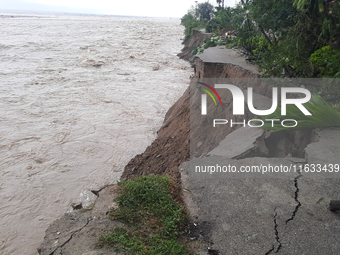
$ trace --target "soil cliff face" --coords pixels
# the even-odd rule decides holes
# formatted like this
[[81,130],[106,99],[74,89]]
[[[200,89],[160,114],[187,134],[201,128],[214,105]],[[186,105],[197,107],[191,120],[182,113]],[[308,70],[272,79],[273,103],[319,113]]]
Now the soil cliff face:
[[[206,130],[205,134],[209,134],[209,138],[199,133],[195,133],[195,125],[202,125],[204,122],[201,117],[191,121],[191,128],[190,125],[190,111],[196,111],[200,106],[200,94],[197,89],[190,91],[189,87],[179,100],[170,108],[165,117],[164,123],[158,132],[157,138],[143,153],[136,156],[127,164],[122,175],[122,179],[129,179],[139,175],[158,174],[158,175],[167,174],[175,179],[179,181],[180,175],[178,168],[182,163],[190,159],[190,133],[191,131],[194,143],[191,147],[192,153],[195,157],[199,157],[203,156],[218,145],[227,135],[243,125],[230,127],[229,125],[222,129],[217,129],[212,130],[210,125],[206,125]],[[254,91],[257,95],[271,98],[272,94],[272,86],[260,80],[260,76],[255,67],[246,63],[244,59],[237,55],[234,51],[226,49],[215,49],[210,52],[207,48],[207,53],[198,56],[190,57],[190,53],[191,49],[211,35],[196,31],[190,40],[188,40],[180,56],[184,59],[189,59],[195,71],[193,78],[213,78],[215,85],[220,79],[229,78],[245,78],[252,79],[252,86]],[[311,140],[311,132],[296,131],[283,134],[282,133],[274,134],[268,133],[262,137],[259,142],[259,149],[251,152],[250,156],[285,157],[291,155],[298,157],[303,157],[305,147]],[[224,104],[227,106],[222,109],[225,115],[225,119],[230,119],[234,122],[239,122],[241,117],[232,115],[232,97],[230,93],[226,92],[222,92],[221,97],[225,100]],[[246,107],[245,114],[242,118],[248,119],[257,118]],[[219,59],[222,52],[227,55],[221,59],[222,63],[213,59]],[[246,90],[248,85],[238,84],[241,89]],[[216,107],[213,107],[207,111],[211,112],[216,111]],[[190,107],[190,92],[192,102]],[[267,110],[271,105],[265,106]]]
[[[167,174],[173,178],[179,180],[180,176],[178,170],[179,165],[190,158],[190,108],[190,100],[189,87],[182,96],[167,112],[162,126],[158,132],[158,135],[155,141],[149,146],[147,148],[144,153],[135,156],[126,166],[122,175],[122,179],[127,179],[132,178],[135,176],[151,174]],[[181,52],[177,55],[184,60],[192,59],[190,53],[192,49],[200,44],[202,44],[205,39],[210,38],[213,34],[207,34],[197,30],[194,30],[192,37],[187,37],[183,44],[185,45]]]
[[[182,162],[190,160],[190,92],[189,87],[182,96],[168,111],[163,124],[159,131],[156,139],[143,153],[136,156],[127,164],[122,175],[122,179],[129,179],[135,176],[151,174],[167,174],[175,179],[179,180],[180,176],[178,169]],[[194,77],[201,78],[258,78],[259,74],[254,73],[239,66],[230,64],[212,63],[206,63],[196,56],[190,59],[195,71]],[[178,56],[184,59],[189,59],[192,48],[203,42],[207,38],[212,34],[205,34],[199,31],[195,31],[191,39],[187,41],[183,50]],[[236,128],[230,128],[216,135],[217,139],[205,148],[212,148],[218,144],[228,133],[232,132]],[[260,87],[263,95],[268,95],[271,93],[271,87]],[[230,105],[228,111],[231,116],[232,110]],[[245,114],[250,117],[249,112]],[[200,146],[204,148],[206,144]]]
[[203,61],[197,56],[196,55],[193,59],[192,65],[194,68],[195,75],[193,76],[196,78],[259,78],[259,75],[236,65],[223,63],[208,63]]
[[190,37],[186,37],[185,41],[183,42],[184,46],[185,47],[181,50],[183,51],[176,56],[180,57],[180,58],[188,61],[189,60],[191,56],[190,53],[194,47],[199,45],[203,43],[205,39],[209,38],[214,34],[206,33],[205,33],[199,30],[194,30],[192,36]]

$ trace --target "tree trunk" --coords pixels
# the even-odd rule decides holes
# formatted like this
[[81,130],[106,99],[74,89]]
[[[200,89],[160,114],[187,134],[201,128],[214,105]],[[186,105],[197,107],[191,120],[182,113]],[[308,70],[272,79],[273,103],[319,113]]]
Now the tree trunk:
[[262,26],[260,25],[258,25],[259,28],[261,32],[264,36],[265,38],[272,47],[273,45],[270,39],[265,32]]

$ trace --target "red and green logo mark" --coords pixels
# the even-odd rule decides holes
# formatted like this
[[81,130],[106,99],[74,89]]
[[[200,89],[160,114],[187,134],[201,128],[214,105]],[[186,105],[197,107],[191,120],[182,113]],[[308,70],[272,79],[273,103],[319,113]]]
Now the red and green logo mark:
[[[210,90],[214,92],[214,93],[217,97],[222,107],[222,102],[220,97],[219,95],[215,89],[209,85],[201,82],[196,82],[198,83],[205,86],[210,89]],[[215,99],[211,92],[208,90],[200,87],[196,87],[199,89],[207,93],[213,100],[216,106],[217,106],[216,100]]]

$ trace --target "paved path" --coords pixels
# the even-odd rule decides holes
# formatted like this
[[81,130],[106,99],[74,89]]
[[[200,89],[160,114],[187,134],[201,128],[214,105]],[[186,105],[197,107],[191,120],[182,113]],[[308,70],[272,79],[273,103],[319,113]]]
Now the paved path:
[[[237,160],[231,159],[235,153],[227,153],[223,156],[217,147],[209,157],[196,159],[185,163],[180,167],[186,202],[197,227],[208,229],[200,235],[199,240],[208,239],[210,243],[203,245],[200,254],[206,254],[207,246],[220,252],[218,254],[279,254],[310,255],[317,254],[328,255],[332,254],[336,255],[340,254],[340,216],[336,213],[329,211],[328,206],[330,200],[340,199],[340,173],[317,174],[297,173],[264,176],[260,174],[247,175],[233,174],[219,174],[195,173],[195,166],[216,165],[251,166],[263,164],[284,165],[297,164],[302,163],[339,164],[340,130],[318,130],[317,134],[319,138],[319,142],[311,143],[306,147],[306,159],[290,158],[249,158]],[[248,148],[253,144],[258,134],[254,130],[254,135],[249,135]],[[226,138],[227,142],[231,143],[239,137],[231,133]],[[234,132],[245,132],[238,129]],[[226,148],[222,142],[221,148]]]
[[205,49],[203,53],[197,55],[203,62],[208,63],[216,63],[231,64],[237,66],[239,66],[246,70],[250,71],[256,74],[260,74],[258,71],[258,66],[250,64],[245,60],[244,56],[241,56],[239,53],[232,49],[226,49],[225,46],[215,46],[217,47],[212,47]]

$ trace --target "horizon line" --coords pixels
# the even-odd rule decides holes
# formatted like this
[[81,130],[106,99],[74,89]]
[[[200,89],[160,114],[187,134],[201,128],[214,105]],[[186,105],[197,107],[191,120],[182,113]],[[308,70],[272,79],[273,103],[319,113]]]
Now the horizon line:
[[27,10],[23,10],[5,9],[0,9],[0,12],[4,12],[7,13],[12,12],[10,13],[27,14],[42,14],[71,15],[77,15],[82,16],[86,15],[91,16],[107,16],[116,17],[145,18],[155,18],[180,19],[180,17],[170,16],[162,16],[164,17],[158,16],[142,16],[128,15],[108,14],[89,13],[85,13],[79,12],[80,13],[75,12],[71,12],[67,11],[66,12],[58,11],[47,11]]

